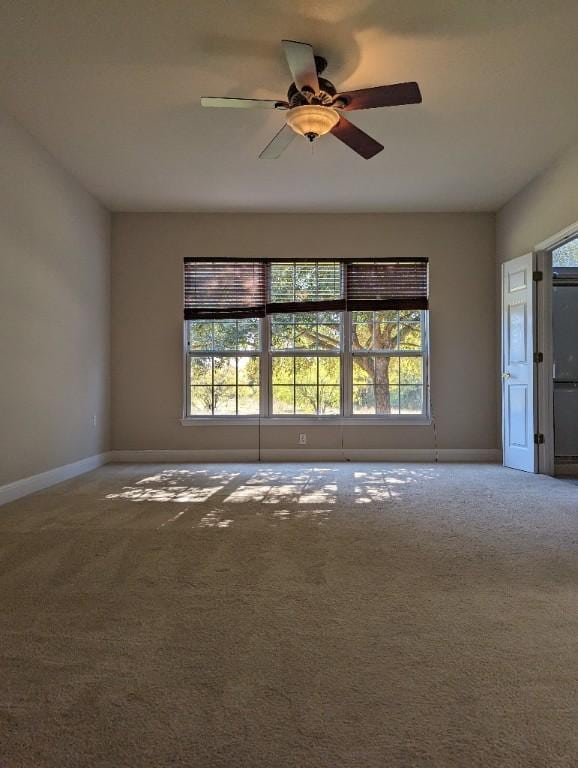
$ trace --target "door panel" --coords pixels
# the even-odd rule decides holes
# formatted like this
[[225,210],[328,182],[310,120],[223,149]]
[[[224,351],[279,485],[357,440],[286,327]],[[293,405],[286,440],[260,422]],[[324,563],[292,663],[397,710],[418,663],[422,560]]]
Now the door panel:
[[531,472],[536,471],[536,447],[534,443],[534,417],[533,310],[533,255],[529,254],[505,263],[502,268],[502,384],[504,465]]

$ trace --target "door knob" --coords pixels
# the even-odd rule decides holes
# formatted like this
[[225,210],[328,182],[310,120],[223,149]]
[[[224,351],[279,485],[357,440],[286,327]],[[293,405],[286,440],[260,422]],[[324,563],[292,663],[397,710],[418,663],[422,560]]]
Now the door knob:
[[502,374],[502,378],[503,380],[507,380],[511,378],[511,376],[510,372],[503,372]]

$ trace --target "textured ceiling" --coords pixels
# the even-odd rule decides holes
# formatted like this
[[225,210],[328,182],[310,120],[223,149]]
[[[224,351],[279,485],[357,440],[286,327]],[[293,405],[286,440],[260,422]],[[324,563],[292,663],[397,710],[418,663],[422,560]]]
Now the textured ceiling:
[[[578,0],[306,0],[5,0],[0,5],[0,102],[105,204],[116,210],[338,211],[495,210],[575,139],[578,128]],[[422,88],[423,104],[353,113],[351,119],[385,145],[385,151],[370,161],[362,160],[330,135],[311,148],[304,140],[295,140],[279,161],[257,160],[259,152],[282,124],[283,112],[203,109],[198,103],[202,94],[269,98],[284,97],[290,80],[279,43],[282,37],[306,41],[330,61],[326,76],[344,90],[416,79]]]

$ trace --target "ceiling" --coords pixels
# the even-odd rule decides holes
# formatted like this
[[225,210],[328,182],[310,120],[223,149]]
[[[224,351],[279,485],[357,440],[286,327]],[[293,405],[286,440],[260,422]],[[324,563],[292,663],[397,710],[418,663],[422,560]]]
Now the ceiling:
[[[4,0],[0,7],[0,102],[106,205],[115,210],[264,211],[391,211],[496,210],[576,138],[578,119],[578,0],[245,0]],[[291,80],[279,45],[282,37],[310,42],[330,62],[325,75],[344,90],[417,79],[422,90],[424,104],[352,113],[350,119],[386,146],[375,159],[363,160],[330,135],[310,147],[305,140],[295,140],[280,160],[258,160],[257,155],[283,123],[283,112],[204,109],[198,104],[201,95],[283,98]]]

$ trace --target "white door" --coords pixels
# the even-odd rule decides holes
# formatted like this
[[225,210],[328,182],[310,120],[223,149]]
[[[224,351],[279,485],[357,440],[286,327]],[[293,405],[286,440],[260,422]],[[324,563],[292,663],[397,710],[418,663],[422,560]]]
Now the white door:
[[531,472],[536,472],[536,445],[534,441],[534,354],[533,313],[534,306],[533,253],[506,262],[502,266],[502,405],[504,466]]

